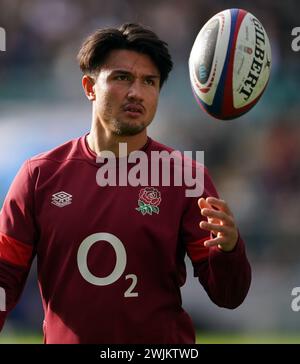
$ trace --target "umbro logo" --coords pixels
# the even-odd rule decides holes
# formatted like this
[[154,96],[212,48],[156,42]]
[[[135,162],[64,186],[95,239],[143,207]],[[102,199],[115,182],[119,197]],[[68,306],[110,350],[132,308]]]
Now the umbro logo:
[[72,195],[67,193],[63,191],[61,191],[52,195],[52,199],[51,203],[55,205],[56,206],[60,207],[64,207],[72,203]]

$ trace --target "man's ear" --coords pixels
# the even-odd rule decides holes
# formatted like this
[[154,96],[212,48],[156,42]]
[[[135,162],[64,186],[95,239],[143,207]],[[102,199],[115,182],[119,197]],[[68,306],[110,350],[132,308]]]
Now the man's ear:
[[87,75],[84,75],[82,78],[82,85],[85,93],[87,97],[90,101],[94,101],[96,99],[95,90],[95,82],[93,78]]

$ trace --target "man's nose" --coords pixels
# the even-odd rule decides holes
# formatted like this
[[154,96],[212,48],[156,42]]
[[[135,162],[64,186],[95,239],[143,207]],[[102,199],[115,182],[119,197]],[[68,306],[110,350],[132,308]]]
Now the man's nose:
[[134,80],[130,85],[129,89],[128,90],[128,98],[140,101],[144,100],[143,99],[143,88],[141,83],[140,80]]

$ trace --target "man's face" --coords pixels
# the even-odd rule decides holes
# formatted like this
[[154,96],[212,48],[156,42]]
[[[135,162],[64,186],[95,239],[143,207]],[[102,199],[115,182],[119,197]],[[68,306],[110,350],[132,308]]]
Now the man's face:
[[150,124],[154,117],[157,108],[159,93],[160,74],[157,68],[152,61],[149,56],[130,50],[114,50],[110,52],[104,64],[101,68],[94,87],[95,95],[95,109],[97,116],[104,128],[116,135],[123,136],[135,135],[141,132]]

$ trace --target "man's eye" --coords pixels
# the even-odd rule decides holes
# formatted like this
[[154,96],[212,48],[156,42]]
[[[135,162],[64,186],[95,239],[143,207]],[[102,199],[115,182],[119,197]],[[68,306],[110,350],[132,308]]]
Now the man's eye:
[[120,81],[125,81],[129,80],[129,76],[125,75],[118,75],[117,74],[116,79]]
[[150,79],[146,79],[145,82],[146,85],[150,85],[151,86],[155,85],[155,84],[154,80]]

